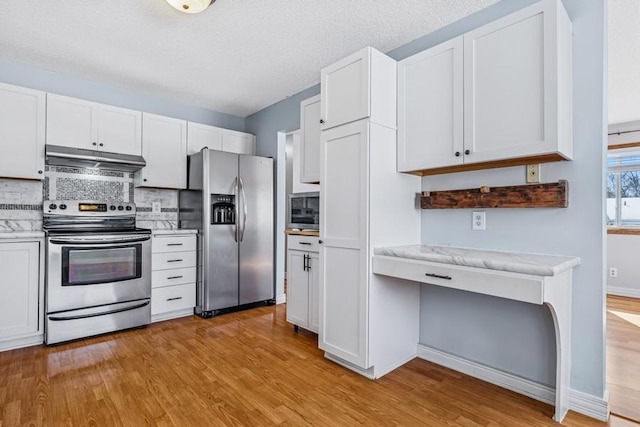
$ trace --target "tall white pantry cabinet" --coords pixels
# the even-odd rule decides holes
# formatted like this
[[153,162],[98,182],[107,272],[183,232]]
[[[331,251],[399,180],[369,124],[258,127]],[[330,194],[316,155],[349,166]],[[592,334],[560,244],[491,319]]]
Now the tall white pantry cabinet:
[[[416,206],[416,194],[420,192],[420,177],[396,173],[396,132],[395,127],[396,61],[371,48],[366,48],[322,70],[321,79],[322,113],[326,119],[321,133],[320,272],[320,320],[319,345],[327,358],[370,378],[378,378],[416,356],[419,320],[419,285],[382,276],[372,274],[372,255],[374,247],[420,243],[420,213]],[[341,87],[357,87],[358,91],[340,90]],[[343,106],[353,106],[357,111],[350,111]],[[335,114],[331,111],[334,105],[340,110]]]

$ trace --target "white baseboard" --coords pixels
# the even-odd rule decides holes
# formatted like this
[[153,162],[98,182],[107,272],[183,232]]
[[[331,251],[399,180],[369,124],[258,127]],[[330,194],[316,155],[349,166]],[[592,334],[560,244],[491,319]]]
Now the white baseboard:
[[[507,389],[551,405],[555,405],[555,389],[512,374],[508,373],[423,345],[418,345],[418,357]],[[569,409],[585,415],[605,422],[609,415],[609,395],[607,391],[603,399],[572,389],[569,392]]]
[[153,323],[173,319],[189,316],[194,314],[194,308],[186,308],[188,309],[183,309],[152,315],[151,322]]
[[276,298],[276,304],[281,304],[286,303],[286,295],[284,292],[283,294],[277,295]]
[[0,351],[5,351],[17,349],[37,345],[42,345],[44,342],[44,334],[38,334],[36,335],[23,337],[19,338],[11,339],[4,341],[0,342]]
[[620,287],[607,286],[606,291],[607,289],[607,294],[612,295],[627,297],[636,298],[640,298],[640,289],[632,289]]
[[571,410],[602,421],[607,421],[609,417],[609,392],[607,389],[605,392],[604,398],[598,398],[594,396],[577,390],[571,389],[569,399],[569,406]]

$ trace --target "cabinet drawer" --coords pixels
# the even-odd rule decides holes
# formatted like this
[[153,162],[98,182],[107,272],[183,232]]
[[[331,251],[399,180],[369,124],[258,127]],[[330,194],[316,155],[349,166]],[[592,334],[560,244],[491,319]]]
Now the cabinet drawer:
[[373,256],[373,272],[394,277],[456,289],[536,304],[543,304],[543,297],[544,281],[541,277],[495,270],[489,270],[423,261],[419,261],[385,256]]
[[191,283],[196,283],[196,267],[186,267],[188,268],[183,268],[159,270],[152,271],[152,288],[156,288]]
[[195,307],[195,302],[196,298],[195,291],[195,283],[179,285],[152,289],[151,308],[151,315]]
[[185,235],[183,236],[169,236],[153,237],[152,242],[152,253],[160,253],[184,251],[196,251],[196,235]]
[[152,254],[152,270],[154,271],[166,269],[172,269],[190,267],[196,267],[196,251],[184,252],[158,253]]
[[319,252],[319,237],[314,236],[310,236],[288,235],[288,249],[293,250],[300,250],[312,252]]

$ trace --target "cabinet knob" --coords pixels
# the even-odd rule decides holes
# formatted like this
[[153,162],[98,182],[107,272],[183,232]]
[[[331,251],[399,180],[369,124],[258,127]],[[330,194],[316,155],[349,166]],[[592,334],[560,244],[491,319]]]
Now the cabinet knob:
[[324,122],[324,120],[322,119],[320,119],[320,123],[323,124]]
[[95,142],[92,143],[93,146],[97,146],[97,143]]
[[323,244],[323,241],[321,240],[319,240],[319,244]]
[[44,172],[42,170],[38,170],[38,174],[42,174]]
[[469,155],[471,153],[469,149],[468,149],[466,150],[465,150],[464,154],[467,155]]
[[103,143],[99,143],[99,145],[101,148],[104,144]]
[[145,178],[144,177],[143,182],[147,182],[147,179]]
[[462,154],[458,151],[456,151],[455,154],[456,157],[458,157]]

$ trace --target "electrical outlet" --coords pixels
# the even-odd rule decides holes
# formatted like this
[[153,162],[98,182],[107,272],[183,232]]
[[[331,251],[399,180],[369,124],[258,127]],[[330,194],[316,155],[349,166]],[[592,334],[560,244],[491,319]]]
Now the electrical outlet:
[[526,182],[529,183],[540,183],[540,169],[541,165],[539,164],[533,164],[531,165],[527,165],[526,168]]
[[161,213],[161,203],[159,202],[152,202],[152,213]]
[[616,278],[618,277],[618,269],[616,268],[609,268],[609,277]]
[[484,211],[475,211],[473,212],[472,213],[472,230],[485,230],[486,228],[486,212]]

